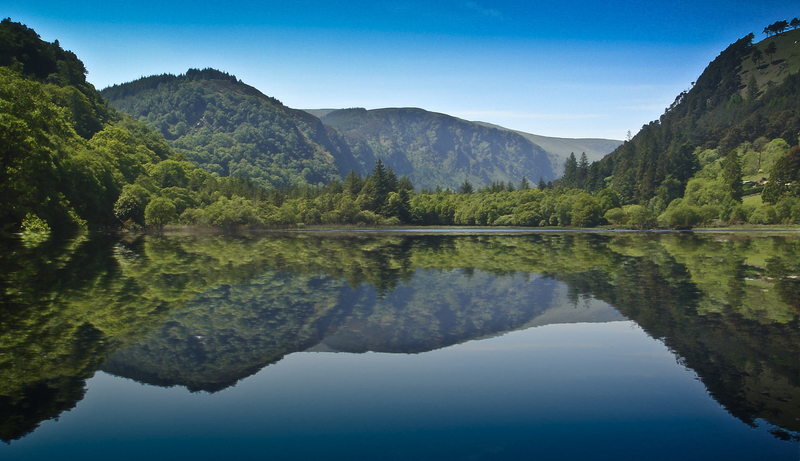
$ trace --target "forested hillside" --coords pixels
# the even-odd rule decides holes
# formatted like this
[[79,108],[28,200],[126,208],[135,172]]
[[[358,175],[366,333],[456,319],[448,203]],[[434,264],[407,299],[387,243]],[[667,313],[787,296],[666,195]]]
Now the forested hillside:
[[203,209],[217,203],[218,213],[227,210],[231,198],[254,198],[264,192],[247,181],[234,178],[221,178],[192,166],[182,155],[174,153],[159,134],[153,133],[143,124],[113,109],[86,80],[86,68],[74,53],[63,50],[57,42],[47,43],[27,26],[5,19],[0,24],[0,185],[0,232],[63,230],[83,228],[160,227],[175,220],[186,208]]
[[169,157],[170,151],[160,138],[151,134],[144,126],[111,110],[85,78],[86,70],[83,64],[73,53],[61,49],[58,43],[44,43],[32,29],[6,19],[0,25],[0,141],[2,147],[0,169],[0,227],[3,231],[16,230],[22,225],[39,228],[45,227],[72,228],[88,225],[103,227],[115,225],[114,205],[124,184],[133,182],[145,170],[144,163],[154,164]]
[[449,116],[414,108],[401,108],[369,110],[357,108],[332,111],[321,117],[322,122],[339,130],[359,164],[358,172],[363,174],[369,171],[378,157],[398,174],[408,176],[416,186],[431,189],[438,187],[457,190],[466,180],[478,187],[486,186],[494,182],[519,183],[523,177],[534,181],[555,179],[560,172],[552,158],[542,148],[515,132],[488,127]]
[[353,109],[321,112],[322,122],[309,112],[291,109],[225,73],[211,69],[199,70],[190,69],[185,75],[159,75],[104,89],[101,93],[115,107],[131,115],[163,135],[172,148],[203,169],[224,176],[246,176],[265,189],[276,189],[305,184],[324,184],[337,177],[342,179],[351,169],[362,175],[368,174],[378,158],[400,175],[407,175],[418,188],[457,188],[465,179],[480,187],[496,182],[519,182],[522,178],[552,180],[560,173],[564,160],[548,154],[534,143],[517,133],[483,126],[448,116],[417,109],[384,109],[372,111]]
[[606,224],[630,228],[686,228],[742,222],[768,224],[800,222],[800,51],[794,42],[800,39],[800,31],[780,32],[755,45],[752,34],[734,43],[710,64],[691,89],[679,95],[666,113],[601,161],[591,163],[585,154],[569,154],[562,178],[557,179],[551,155],[520,134],[417,109],[352,109],[328,111],[321,120],[306,112],[290,109],[225,73],[213,70],[192,70],[181,76],[161,75],[106,89],[104,93],[138,120],[110,106],[86,80],[85,66],[73,53],[41,40],[33,30],[7,19],[0,23],[0,144],[0,232],[87,228],[160,228],[170,224],[233,227],[329,225],[463,225],[592,227]]
[[714,150],[717,157],[724,157],[744,142],[755,143],[760,137],[769,140],[781,138],[790,145],[796,145],[800,131],[800,64],[800,48],[796,44],[800,36],[800,30],[793,30],[767,39],[754,45],[752,33],[728,47],[709,65],[689,90],[682,92],[660,118],[647,125],[631,140],[600,161],[591,165],[587,180],[579,186],[589,190],[597,190],[609,185],[622,195],[624,202],[645,204],[658,195],[666,204],[682,194],[689,180],[702,165],[699,152]]
[[300,184],[323,184],[341,176],[333,152],[339,157],[347,157],[347,152],[339,153],[340,149],[317,118],[305,112],[288,108],[278,101],[243,83],[234,76],[212,69],[191,69],[185,74],[177,76],[168,74],[143,78],[132,82],[103,89],[101,93],[116,108],[131,115],[163,135],[172,148],[206,171],[225,176],[247,176],[256,184],[267,189],[283,188]]

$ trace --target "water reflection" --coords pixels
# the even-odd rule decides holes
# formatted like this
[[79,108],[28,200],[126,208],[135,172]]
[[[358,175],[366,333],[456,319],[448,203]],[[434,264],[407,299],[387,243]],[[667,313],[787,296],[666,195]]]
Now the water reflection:
[[[28,248],[11,245],[0,252],[3,309],[0,313],[0,415],[0,439],[15,440],[33,431],[41,421],[58,416],[84,397],[84,382],[98,369],[146,383],[214,392],[232,385],[296,351],[418,353],[553,322],[606,321],[629,317],[654,337],[663,340],[683,365],[696,371],[711,395],[735,417],[752,426],[759,418],[775,425],[774,436],[793,439],[800,430],[800,364],[797,359],[800,346],[800,240],[793,235],[757,236],[714,234],[597,234],[563,233],[519,235],[292,234],[275,236],[190,236],[83,239]],[[591,304],[593,298],[605,301],[618,311]]]

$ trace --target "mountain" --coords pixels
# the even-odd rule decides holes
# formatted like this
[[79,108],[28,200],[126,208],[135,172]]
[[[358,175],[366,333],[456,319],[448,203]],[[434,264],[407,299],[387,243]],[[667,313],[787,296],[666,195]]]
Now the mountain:
[[484,126],[443,114],[431,112],[416,108],[390,108],[371,110],[355,108],[330,111],[321,116],[322,123],[336,129],[348,145],[360,167],[356,172],[363,173],[370,169],[376,159],[380,158],[398,174],[408,176],[417,187],[430,188],[441,187],[456,190],[465,180],[479,187],[496,182],[519,184],[523,177],[535,181],[542,177],[546,182],[555,179],[558,173],[549,154],[540,147],[519,134],[508,130]]
[[682,92],[660,118],[643,127],[635,137],[592,166],[589,172],[591,180],[582,185],[589,190],[596,190],[610,184],[627,203],[646,203],[658,195],[666,204],[682,194],[689,180],[701,165],[700,152],[714,150],[704,158],[724,158],[735,148],[746,142],[754,144],[762,136],[766,142],[780,137],[790,145],[797,145],[800,127],[800,48],[796,45],[800,37],[800,30],[792,30],[753,44],[754,35],[750,34],[731,45],[709,64],[689,90]]
[[234,76],[212,69],[190,69],[184,74],[176,76],[169,74],[148,77],[103,89],[100,93],[116,108],[131,115],[163,135],[172,148],[203,169],[224,176],[247,176],[257,184],[269,188],[278,188],[304,183],[313,184],[326,183],[341,176],[333,152],[340,157],[346,156],[330,137],[326,129],[317,118],[305,112],[286,107],[279,101],[240,81]]
[[598,138],[560,138],[543,136],[510,129],[484,122],[476,121],[475,123],[492,128],[514,132],[519,134],[539,146],[547,152],[556,163],[554,166],[559,173],[563,171],[563,167],[568,157],[573,153],[577,156],[585,152],[589,161],[598,161],[621,145],[623,141]]
[[585,152],[592,158],[600,158],[619,144],[614,140],[563,140],[527,134],[418,109],[398,108],[372,110],[358,109],[326,109],[302,111],[290,108],[226,73],[212,69],[190,69],[186,74],[153,76],[103,89],[101,93],[113,107],[131,115],[165,137],[170,147],[204,170],[224,176],[245,176],[266,188],[279,188],[297,184],[319,184],[345,177],[352,169],[361,175],[369,174],[379,157],[398,174],[408,176],[417,188],[434,189],[438,187],[456,189],[467,179],[477,188],[496,182],[519,184],[522,178],[550,181],[558,177],[569,152]]
[[[566,161],[571,153],[578,155],[585,152],[589,161],[598,161],[621,145],[623,141],[598,138],[563,138],[543,136],[506,128],[498,125],[480,121],[475,121],[471,123],[485,127],[519,134],[541,148],[550,156],[552,169],[556,172],[556,176],[560,176]],[[303,109],[307,112],[321,119],[339,109]]]

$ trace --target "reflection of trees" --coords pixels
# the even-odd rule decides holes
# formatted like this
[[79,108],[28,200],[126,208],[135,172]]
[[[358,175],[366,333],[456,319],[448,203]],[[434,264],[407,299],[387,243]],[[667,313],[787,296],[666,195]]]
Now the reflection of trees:
[[[785,316],[786,306],[771,297],[776,314],[750,311],[749,303],[754,301],[754,294],[746,281],[747,276],[756,276],[765,269],[746,265],[746,259],[753,256],[753,241],[732,239],[715,242],[700,236],[683,236],[682,254],[653,254],[648,258],[633,258],[626,260],[616,272],[589,272],[557,275],[579,294],[590,294],[614,305],[626,316],[634,320],[653,337],[660,338],[678,357],[679,363],[694,370],[702,380],[711,395],[733,415],[747,424],[754,425],[759,417],[781,428],[773,431],[777,438],[796,437],[800,429],[796,416],[800,413],[800,364],[796,358],[800,341],[800,323],[797,316],[788,321],[769,321],[769,317]],[[794,299],[792,288],[782,286],[794,283],[793,275],[776,276],[778,272],[786,273],[786,258],[769,257],[766,272],[774,272],[778,283],[756,285],[762,290],[775,288],[784,302]],[[718,266],[714,275],[725,274],[722,278],[695,277],[691,269],[709,269],[691,256],[699,253]],[[796,242],[770,238],[774,250],[785,252],[790,261],[797,261],[790,255],[796,251]],[[789,273],[797,274],[800,267],[793,266]],[[757,256],[764,249],[756,244]],[[686,264],[679,264],[675,258],[684,259]],[[713,294],[716,299],[706,299]]]
[[[111,324],[128,322],[125,309],[117,310],[120,304],[117,299],[135,295],[135,286],[117,283],[113,239],[100,238],[92,240],[49,241],[39,247],[25,248],[8,241],[0,259],[1,295],[3,307],[0,311],[0,350],[9,352],[0,355],[0,405],[3,422],[0,426],[0,439],[7,441],[23,436],[36,428],[41,420],[51,418],[73,407],[84,394],[84,379],[91,377],[104,360],[107,352],[130,342],[121,335],[111,337],[97,326],[107,327]],[[152,305],[140,305],[143,313],[153,314]],[[152,321],[159,322],[157,315]]]
[[[799,414],[800,367],[797,363],[800,249],[797,237],[751,238],[743,235],[542,233],[526,235],[400,235],[312,233],[267,236],[151,237],[120,241],[105,237],[27,248],[12,246],[0,252],[1,283],[0,348],[13,352],[0,357],[0,412],[5,416],[0,435],[6,441],[23,436],[43,421],[73,407],[83,394],[83,382],[110,356],[103,369],[156,385],[185,385],[192,390],[219,390],[292,352],[315,347],[340,351],[420,352],[521,327],[548,308],[554,279],[566,282],[573,300],[590,295],[607,301],[670,347],[685,365],[696,371],[714,397],[734,415],[750,425],[759,417],[790,431],[799,431],[791,415]],[[545,276],[530,283],[528,274]]]

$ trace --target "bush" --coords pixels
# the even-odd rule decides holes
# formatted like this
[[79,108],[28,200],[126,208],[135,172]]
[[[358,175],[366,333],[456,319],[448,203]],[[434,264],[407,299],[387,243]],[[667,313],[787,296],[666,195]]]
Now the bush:
[[764,204],[755,209],[748,217],[749,222],[755,224],[774,224],[779,222],[779,217],[777,212],[774,206]]
[[661,226],[673,229],[691,229],[702,222],[702,218],[696,207],[682,203],[679,199],[675,199],[670,205],[664,213],[658,217],[658,222]]
[[167,224],[174,220],[176,216],[176,208],[174,203],[169,199],[165,197],[158,197],[150,201],[150,202],[145,209],[145,223],[149,226],[153,226],[157,228],[162,228]]
[[622,225],[626,223],[627,219],[627,215],[620,206],[609,210],[605,213],[604,218],[610,223],[614,225]]
[[628,226],[633,229],[651,229],[657,226],[657,222],[656,217],[650,209],[641,205],[631,205],[624,208],[625,211],[628,217],[627,222]]

